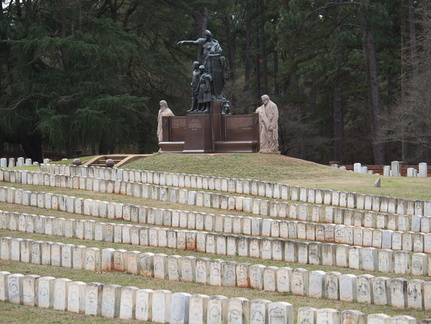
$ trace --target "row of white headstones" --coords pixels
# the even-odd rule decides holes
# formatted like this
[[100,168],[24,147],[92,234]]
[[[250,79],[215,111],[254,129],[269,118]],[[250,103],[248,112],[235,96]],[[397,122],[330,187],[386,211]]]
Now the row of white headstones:
[[[248,302],[243,300],[238,304],[238,300],[230,302],[231,299],[222,299],[226,302],[220,302],[220,305],[225,305],[224,307],[218,308],[210,307],[209,310],[217,310],[221,314],[226,314],[227,318],[231,318],[238,317],[238,314],[242,314],[240,318],[253,318],[252,313],[247,311],[251,309],[250,305],[257,304],[249,301]],[[349,316],[352,316],[352,312],[348,313],[344,312],[344,314],[334,310],[323,310],[303,309],[299,309],[298,314],[299,318],[305,319],[304,316],[308,316],[307,314],[312,317],[317,316],[318,322],[322,321],[325,317],[330,319],[329,323],[339,323]],[[175,318],[182,317],[177,314],[183,313],[184,317],[189,316],[191,313],[190,302],[195,299],[192,299],[193,296],[186,297],[182,296],[175,299],[186,301],[178,303],[176,302],[174,303],[172,297],[169,303],[170,307],[169,308],[165,302],[165,314],[170,317],[170,322],[176,323]],[[294,321],[289,318],[293,318],[293,310],[291,306],[284,304],[278,304],[274,312],[273,310],[269,316],[275,316],[274,319],[279,318],[283,314],[286,323]],[[383,318],[387,320],[390,317],[382,315],[368,315],[368,323],[378,323],[379,318]],[[5,272],[5,276],[7,275],[7,282],[11,281],[10,291],[15,291],[15,287],[16,285],[12,283],[16,281],[14,275],[8,275]],[[408,320],[408,323],[412,323],[413,319],[406,317],[403,319]],[[392,323],[395,320],[400,323],[401,318],[391,319]],[[358,318],[364,318],[364,315],[353,312],[359,316]],[[234,306],[236,302],[236,305],[244,305],[239,309]],[[209,314],[212,312],[207,312],[208,317],[204,320],[209,320]],[[98,290],[103,294],[104,289],[102,288]],[[101,308],[103,305],[103,298],[101,298],[102,302],[100,306]],[[120,297],[120,301],[117,300],[121,306],[122,302]],[[84,300],[87,300],[87,293],[85,295]],[[158,308],[158,304],[153,304],[151,304]],[[208,303],[211,299],[211,297],[208,297]],[[158,321],[155,317],[152,321]],[[89,293],[88,295],[94,295],[94,293]],[[123,298],[127,301],[127,296]],[[187,308],[189,312],[183,310]],[[25,279],[21,276],[17,276],[20,278]],[[22,279],[18,279],[17,278],[18,282]],[[17,291],[20,291],[19,286]],[[180,303],[183,306],[179,307]],[[389,324],[391,322],[385,321]],[[190,314],[185,316],[186,313]],[[286,311],[290,309],[292,311]],[[87,291],[87,288],[84,290]],[[105,298],[106,300],[109,298]],[[187,307],[185,306],[187,303]],[[284,308],[284,312],[282,311]]]

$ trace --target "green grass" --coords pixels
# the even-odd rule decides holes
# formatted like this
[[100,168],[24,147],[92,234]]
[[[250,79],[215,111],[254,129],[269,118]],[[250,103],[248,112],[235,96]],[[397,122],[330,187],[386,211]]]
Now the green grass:
[[[154,155],[133,161],[122,168],[138,169],[219,176],[237,178],[255,179],[285,183],[292,185],[316,188],[323,188],[416,199],[431,199],[431,179],[382,177],[382,187],[376,189],[373,185],[378,176],[353,173],[309,162],[278,155],[250,154],[209,154],[205,155],[165,154]],[[392,316],[404,314],[421,319],[430,318],[429,311],[421,311],[355,303],[347,303],[325,299],[320,299],[246,289],[206,286],[198,284],[161,280],[117,272],[97,272],[22,263],[2,260],[0,264],[0,271],[8,271],[12,273],[35,274],[46,276],[62,277],[87,282],[95,281],[110,284],[131,285],[139,288],[166,289],[176,292],[188,292],[193,294],[224,295],[228,297],[245,297],[251,300],[263,298],[273,301],[287,301],[294,305],[296,318],[298,307],[309,306],[320,308],[332,308],[340,310],[354,309],[367,313],[384,313]],[[208,255],[191,251],[181,251],[172,249],[140,246],[93,241],[83,241],[78,239],[28,233],[0,230],[0,237],[7,236],[84,245],[91,247],[136,250],[143,252],[164,253],[171,255],[191,255],[197,257],[219,258],[224,260],[278,266],[302,267],[308,270],[338,271],[342,273],[364,274],[366,271],[343,268],[295,264],[234,256],[228,256],[212,254]],[[0,323],[104,323],[125,322],[117,319],[112,320],[99,317],[92,317],[49,309],[43,309],[0,302]],[[11,183],[0,183],[2,185],[33,191],[42,191],[79,197],[134,204],[160,208],[185,209],[214,213],[249,216],[254,216],[245,213],[176,204],[113,194],[108,194],[61,188],[34,186]],[[100,218],[32,207],[0,203],[0,209],[4,210],[59,217],[82,219],[93,219],[99,222],[107,221]],[[399,277],[399,275],[375,272],[373,276]],[[127,222],[122,220],[110,219],[109,222]],[[411,276],[402,276],[407,279],[420,278]],[[57,162],[71,164],[72,160]],[[429,280],[428,276],[420,279]]]
[[[123,165],[123,168],[136,169],[144,169],[169,172],[207,175],[225,177],[263,180],[313,188],[329,189],[385,196],[422,200],[431,200],[431,178],[386,177],[377,175],[360,174],[310,162],[280,155],[266,154],[168,154],[155,154],[148,157],[135,160]],[[373,187],[377,178],[381,178],[381,188]]]

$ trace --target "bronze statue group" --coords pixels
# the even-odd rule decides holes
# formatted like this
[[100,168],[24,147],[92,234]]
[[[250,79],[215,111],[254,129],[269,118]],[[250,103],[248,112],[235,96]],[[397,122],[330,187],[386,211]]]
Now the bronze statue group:
[[221,55],[222,49],[218,41],[213,38],[212,34],[209,30],[205,30],[205,37],[194,40],[186,40],[178,42],[178,44],[190,44],[198,46],[198,58],[193,64],[193,73],[191,85],[192,87],[192,106],[190,110],[187,111],[190,113],[210,113],[210,102],[213,100],[220,100],[224,101],[223,91],[225,79],[225,72],[226,62],[225,57]]

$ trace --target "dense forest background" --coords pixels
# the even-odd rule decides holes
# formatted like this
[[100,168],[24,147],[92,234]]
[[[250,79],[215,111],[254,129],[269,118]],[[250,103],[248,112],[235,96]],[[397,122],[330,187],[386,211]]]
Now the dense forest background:
[[77,153],[100,154],[121,152],[148,153],[157,151],[156,118],[160,100],[165,99],[176,115],[185,115],[191,104],[190,78],[197,48],[177,45],[178,40],[201,38],[204,29],[209,29],[220,43],[228,62],[227,81],[224,92],[234,114],[252,113],[260,104],[260,96],[267,93],[280,109],[280,149],[283,154],[323,163],[327,162],[382,164],[392,160],[403,160],[407,162],[429,161],[431,154],[431,8],[429,1],[399,0],[212,0],[3,0],[0,17],[0,156],[6,148],[18,147],[35,160],[41,160],[44,151],[65,152],[68,157],[75,157]]

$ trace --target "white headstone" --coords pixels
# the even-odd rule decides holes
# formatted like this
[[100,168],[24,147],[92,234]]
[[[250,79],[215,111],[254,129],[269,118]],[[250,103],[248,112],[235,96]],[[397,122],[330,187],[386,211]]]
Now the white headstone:
[[289,303],[285,302],[273,302],[268,305],[268,313],[269,323],[277,324],[280,323],[293,324],[294,322],[294,314],[293,305]]
[[86,284],[85,306],[85,314],[88,315],[100,316],[101,315],[102,303],[102,294],[104,285],[101,283],[93,282]]
[[207,319],[206,323],[208,324],[212,324],[227,323],[228,317],[228,298],[224,296],[218,295],[214,296],[211,296],[208,301],[207,306]]
[[101,312],[102,316],[110,318],[114,318],[118,317],[119,313],[120,303],[121,290],[122,286],[114,284],[110,284],[103,287],[102,300],[102,305]]
[[201,294],[191,295],[189,302],[189,324],[198,324],[205,323],[207,319],[207,305],[209,298],[209,296]]
[[54,287],[54,300],[53,307],[54,309],[63,310],[63,311],[67,310],[68,302],[68,286],[71,281],[70,279],[63,278],[59,278],[55,280]]
[[152,301],[152,321],[161,323],[165,323],[170,322],[171,306],[171,302],[172,292],[165,290],[157,290],[153,292]]
[[127,286],[121,288],[121,300],[120,305],[119,318],[124,319],[128,319],[130,320],[135,318],[136,308],[136,293],[139,289],[136,287]]
[[38,307],[47,308],[49,308],[53,306],[54,300],[54,288],[55,278],[53,277],[41,277],[38,281],[38,297],[37,295],[38,302],[37,300]]
[[29,306],[36,306],[37,304],[38,281],[38,279],[41,277],[37,275],[26,275],[23,281],[23,304]]
[[248,299],[241,297],[233,297],[235,298],[230,298],[228,302],[228,323],[234,323],[243,324],[250,323],[250,302]]
[[427,177],[428,170],[427,163],[423,162],[419,163],[419,170],[418,177]]
[[67,302],[68,300],[67,310],[70,312],[81,313],[85,312],[85,300],[86,284],[83,282],[77,281],[73,281],[68,283],[68,295]]
[[150,289],[138,289],[135,294],[136,301],[135,312],[135,318],[138,320],[146,321],[150,321],[152,318],[152,296],[154,291]]
[[8,295],[7,293],[8,299],[8,301],[15,304],[22,304],[23,300],[23,284],[25,276],[22,274],[11,274],[7,277],[7,281],[8,289],[7,287]]

